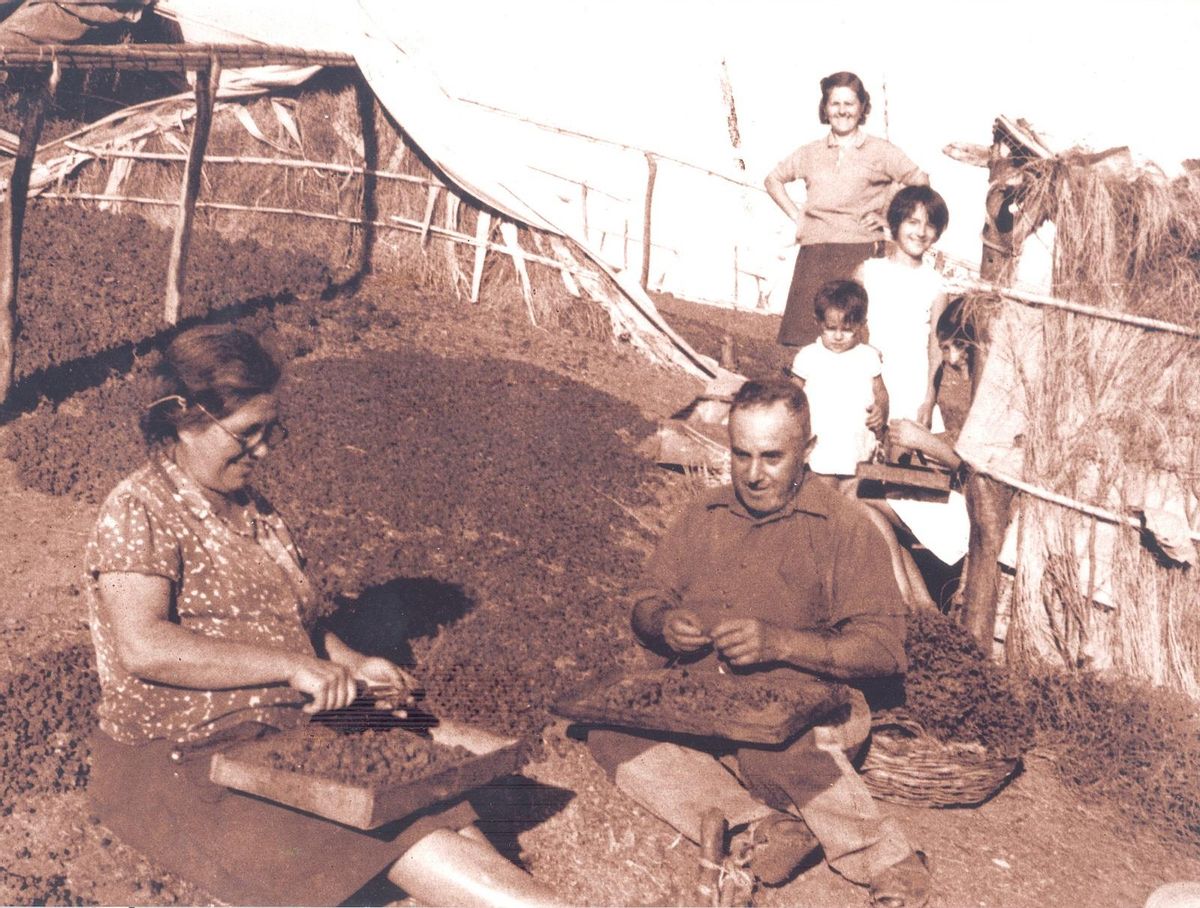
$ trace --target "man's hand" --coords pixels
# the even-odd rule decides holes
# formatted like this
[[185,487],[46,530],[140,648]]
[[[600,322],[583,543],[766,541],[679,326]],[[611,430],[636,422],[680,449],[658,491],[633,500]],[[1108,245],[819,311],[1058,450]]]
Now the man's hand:
[[703,629],[699,616],[692,609],[678,608],[664,612],[662,634],[664,642],[675,653],[689,653],[698,651],[712,642],[711,638]]
[[786,655],[782,629],[760,619],[736,619],[721,622],[712,630],[712,642],[718,653],[731,664],[737,666],[747,666],[783,660]]
[[930,429],[932,425],[932,416],[936,401],[925,400],[918,409],[916,422],[925,428]]

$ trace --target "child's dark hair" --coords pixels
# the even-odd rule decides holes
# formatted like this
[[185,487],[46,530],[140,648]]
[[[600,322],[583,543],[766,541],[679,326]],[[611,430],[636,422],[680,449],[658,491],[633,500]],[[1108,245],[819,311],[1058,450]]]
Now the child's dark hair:
[[919,206],[924,208],[930,225],[935,229],[938,239],[948,226],[949,218],[948,208],[942,196],[928,186],[907,186],[898,191],[889,205],[886,218],[894,238],[902,222],[910,217]]
[[219,419],[226,417],[254,397],[273,392],[281,379],[281,369],[253,335],[227,325],[201,325],[182,331],[168,345],[156,370],[158,397],[141,417],[140,426],[147,443],[151,445],[175,439],[180,426],[208,419],[204,411]]
[[966,298],[961,296],[950,301],[940,316],[935,327],[936,335],[939,343],[952,343],[963,346],[972,351],[977,345],[977,336],[973,321],[968,316],[966,310]]
[[865,322],[868,304],[868,296],[863,286],[856,281],[846,280],[833,280],[823,285],[814,297],[814,312],[818,321],[823,321],[828,311],[832,309],[843,313],[844,322],[849,325],[861,325]]

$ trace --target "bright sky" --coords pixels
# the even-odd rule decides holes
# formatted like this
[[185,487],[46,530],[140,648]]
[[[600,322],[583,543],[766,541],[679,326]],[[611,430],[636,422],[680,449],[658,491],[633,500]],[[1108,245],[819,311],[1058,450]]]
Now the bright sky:
[[[747,180],[757,185],[775,162],[795,146],[823,134],[816,116],[819,78],[835,70],[850,69],[862,75],[874,99],[867,131],[888,137],[924,168],[951,205],[951,225],[941,247],[964,258],[978,260],[985,171],[951,161],[940,150],[952,140],[989,144],[994,116],[1023,117],[1064,147],[1081,140],[1096,149],[1125,144],[1175,174],[1180,159],[1200,156],[1191,94],[1200,83],[1200,0],[1014,0],[993,4],[933,0],[905,4],[866,0],[847,3],[764,0],[710,2],[670,0],[532,0],[402,3],[392,0],[357,0],[399,45],[424,57],[449,91],[557,124],[670,154],[721,171],[734,172],[721,89],[721,63],[724,59],[737,107]],[[348,0],[160,0],[160,4],[267,40],[311,46],[337,45],[354,28]],[[665,185],[654,216],[670,231],[672,214],[703,230],[704,199],[668,197],[673,190]],[[749,213],[754,222],[737,226],[739,234],[786,232],[786,223],[770,204]],[[645,164],[635,161],[612,179],[626,197],[637,198]],[[606,164],[584,151],[565,163],[603,186]]]

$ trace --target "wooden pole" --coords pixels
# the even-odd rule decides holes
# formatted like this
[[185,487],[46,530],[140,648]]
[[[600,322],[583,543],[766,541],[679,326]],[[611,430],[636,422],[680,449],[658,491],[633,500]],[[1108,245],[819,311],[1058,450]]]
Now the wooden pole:
[[524,252],[519,245],[519,232],[515,223],[501,220],[500,225],[500,231],[507,250],[513,261],[521,286],[522,294],[531,323],[537,328],[537,322],[533,307],[533,300],[531,283],[526,265]]
[[16,334],[16,308],[19,273],[20,244],[31,172],[45,116],[45,108],[57,85],[59,69],[53,68],[44,87],[38,87],[29,97],[22,121],[17,153],[8,189],[8,196],[0,226],[0,331],[0,405],[7,401],[14,377]]
[[473,303],[478,302],[481,286],[483,270],[492,223],[491,214],[485,211],[479,211],[476,228],[476,245],[470,295],[469,299]]
[[657,163],[656,156],[650,152],[645,153],[648,168],[647,183],[644,205],[642,249],[641,285],[644,289],[648,289],[651,249],[651,219],[653,194],[657,171]]
[[[964,490],[970,524],[969,547],[962,585],[962,609],[957,619],[977,641],[985,653],[992,653],[997,611],[1000,576],[998,559],[1011,513],[1013,489],[984,474],[972,472]],[[989,157],[989,189],[985,200],[986,210],[980,273],[982,280],[996,284],[1009,284],[1015,269],[1015,259],[1022,237],[1014,236],[1015,219],[1012,210],[1015,192],[1008,184],[1016,168],[1011,150],[1004,143],[1000,126],[997,122]],[[978,390],[980,378],[986,362],[987,342],[976,349],[971,378],[972,398]],[[980,336],[986,336],[987,323],[977,324]]]
[[179,216],[172,241],[165,298],[164,319],[169,324],[177,324],[181,311],[181,302],[195,209],[200,187],[204,154],[210,131],[220,72],[220,64],[214,58],[207,67],[196,71],[195,95],[196,113],[193,136],[185,169]]

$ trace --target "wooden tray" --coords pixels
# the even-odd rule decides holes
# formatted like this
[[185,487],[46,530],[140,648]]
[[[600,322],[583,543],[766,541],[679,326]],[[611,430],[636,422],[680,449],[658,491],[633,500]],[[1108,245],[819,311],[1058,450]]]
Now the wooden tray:
[[[518,742],[463,725],[444,721],[429,732],[436,743],[446,746],[462,746],[477,756],[460,763],[432,769],[430,775],[384,788],[357,786],[318,776],[276,769],[266,762],[264,753],[277,745],[278,738],[273,736],[240,745],[211,757],[210,779],[214,782],[361,829],[370,829],[410,815],[435,803],[458,795],[518,769],[522,759]],[[393,728],[387,734],[412,735],[409,731]],[[305,729],[282,734],[306,734]]]
[[791,739],[804,729],[819,722],[848,701],[849,690],[846,686],[799,674],[795,678],[778,684],[776,689],[795,702],[793,710],[781,702],[768,703],[759,708],[733,706],[726,711],[721,707],[684,712],[661,706],[643,706],[635,710],[623,709],[613,704],[612,697],[622,701],[635,692],[646,693],[663,684],[673,687],[681,683],[680,675],[704,685],[717,701],[737,702],[739,688],[751,683],[761,685],[767,677],[776,682],[779,676],[721,674],[710,670],[676,668],[625,671],[603,677],[559,701],[553,708],[558,715],[577,721],[696,736],[715,737],[747,743],[778,744]]
[[895,486],[925,489],[938,492],[948,492],[951,484],[951,476],[949,471],[940,468],[907,464],[863,462],[857,465],[856,476],[861,479],[873,480],[882,483],[886,486]]

